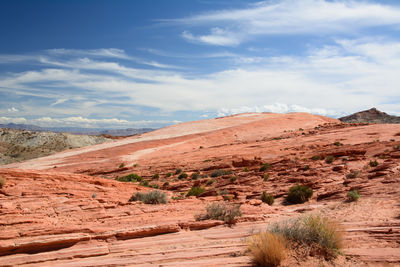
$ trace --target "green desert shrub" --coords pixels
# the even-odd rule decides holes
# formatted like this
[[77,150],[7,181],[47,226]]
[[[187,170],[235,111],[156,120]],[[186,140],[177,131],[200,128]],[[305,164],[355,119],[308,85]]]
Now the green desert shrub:
[[124,168],[125,166],[124,162],[123,164],[122,162],[119,166],[119,168]]
[[217,177],[222,176],[228,174],[228,172],[224,170],[215,170],[209,175],[212,177]]
[[240,205],[232,204],[228,204],[224,202],[214,202],[210,204],[207,204],[206,209],[206,213],[196,215],[195,218],[197,220],[209,220],[207,219],[219,220],[223,221],[229,224],[233,224],[235,222],[235,218],[238,217],[242,216],[242,214],[240,210]]
[[369,164],[370,167],[374,167],[378,166],[378,163],[375,159],[374,161],[370,161]]
[[119,177],[117,179],[118,181],[125,182],[139,182],[143,180],[141,176],[137,174],[136,174],[132,173],[134,174],[129,174],[125,176]]
[[358,201],[358,200],[360,197],[359,191],[357,190],[351,190],[353,191],[349,191],[347,195],[347,200],[350,202],[354,202]]
[[178,179],[186,179],[188,177],[187,173],[183,172],[179,174],[181,175],[178,176]]
[[338,146],[343,146],[343,144],[341,142],[337,141],[333,143],[335,144],[333,145]]
[[326,218],[319,215],[308,215],[289,220],[275,223],[269,227],[269,231],[283,236],[289,241],[297,243],[305,244],[311,247],[314,247],[326,257],[336,257],[342,247],[343,238],[342,236],[342,232],[338,224]]
[[192,180],[196,180],[200,178],[200,173],[199,172],[195,172],[191,174],[191,178]]
[[6,179],[4,177],[0,176],[0,190],[6,183]]
[[206,185],[211,185],[216,182],[215,181],[214,179],[213,179],[209,179],[208,181],[207,179]]
[[357,177],[359,172],[357,171],[353,171],[349,173],[346,175],[346,178],[351,179],[353,179]]
[[158,190],[154,190],[147,193],[138,192],[134,193],[130,199],[129,200],[130,202],[135,201],[140,201],[146,204],[166,204],[167,202],[167,195],[163,192]]
[[292,186],[289,190],[287,198],[286,198],[288,202],[295,204],[303,203],[309,200],[311,197],[313,193],[312,189],[310,187],[302,185],[294,185],[296,186]]
[[155,179],[159,179],[159,174],[157,173],[155,174],[154,174],[152,178]]
[[333,162],[335,159],[335,157],[330,155],[325,157],[325,162],[329,164]]
[[265,163],[260,167],[259,171],[262,172],[268,170],[270,167],[271,166],[267,163]]
[[315,155],[311,157],[311,159],[317,161],[315,160],[320,160],[321,158],[321,156],[319,155]]
[[272,206],[274,202],[274,198],[273,195],[268,193],[264,191],[265,192],[262,192],[261,196],[261,200],[265,203],[266,203],[271,206],[271,204]]
[[182,169],[178,168],[177,170],[176,168],[175,175],[176,175],[181,173],[182,171]]
[[268,174],[264,174],[263,176],[263,180],[266,181],[268,181],[270,177],[270,175]]
[[193,186],[188,192],[186,195],[187,196],[196,196],[196,197],[200,195],[205,192],[205,188],[203,187],[201,187]]
[[148,187],[149,186],[149,182],[146,180],[144,180],[139,183],[142,187],[143,186]]
[[170,173],[169,171],[166,175],[167,178],[171,177],[172,175],[171,171]]
[[247,241],[247,245],[251,260],[254,266],[273,267],[280,266],[281,262],[286,258],[287,254],[287,241],[282,235],[266,231],[249,237]]
[[237,180],[237,176],[233,176],[229,178],[230,182],[232,182],[232,183],[236,181]]

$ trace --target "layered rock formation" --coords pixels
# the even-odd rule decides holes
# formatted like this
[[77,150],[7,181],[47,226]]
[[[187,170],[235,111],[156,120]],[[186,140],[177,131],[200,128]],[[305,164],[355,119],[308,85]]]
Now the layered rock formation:
[[389,124],[400,123],[400,117],[389,115],[387,113],[383,112],[380,111],[375,108],[371,108],[371,109],[355,113],[348,116],[342,117],[338,119],[341,121],[347,123],[370,123]]
[[[331,263],[322,258],[289,256],[283,264],[288,266],[396,266],[400,264],[400,130],[400,125],[378,125],[342,124],[337,120],[303,113],[293,114],[245,114],[172,126],[139,136],[60,153],[42,158],[0,167],[0,174],[8,181],[0,191],[0,265],[81,266],[161,265],[166,266],[250,266],[251,262],[246,250],[245,239],[253,233],[265,229],[271,223],[307,213],[320,213],[339,222],[344,232],[344,254]],[[203,212],[207,203],[225,200],[241,205],[243,215],[234,226],[225,225],[222,221],[195,221],[194,215]],[[150,185],[155,185],[168,194],[169,204],[151,205],[128,201],[134,192],[154,190],[134,182],[120,182],[114,179],[132,173],[140,174]],[[296,184],[307,184],[315,191],[310,201],[303,204],[286,205],[285,198],[289,187]],[[207,190],[198,197],[183,197],[192,186],[202,186]],[[359,202],[346,203],[347,191],[358,189],[361,195]],[[273,194],[276,202],[271,206],[261,202],[260,197],[263,190]],[[188,174],[188,178],[179,178],[177,168]],[[259,170],[263,163],[269,163],[269,168]],[[332,163],[324,159],[329,156],[333,157]],[[200,173],[194,179],[191,173]]]

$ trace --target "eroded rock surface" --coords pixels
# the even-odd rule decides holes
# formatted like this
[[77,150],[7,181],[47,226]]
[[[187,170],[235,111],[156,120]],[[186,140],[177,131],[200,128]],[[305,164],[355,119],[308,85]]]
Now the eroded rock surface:
[[[250,258],[246,253],[245,240],[248,236],[267,227],[270,223],[309,213],[320,213],[338,221],[344,230],[344,254],[331,263],[312,256],[300,259],[291,256],[283,263],[287,266],[320,266],[322,261],[325,266],[398,266],[400,262],[400,137],[400,125],[374,125],[342,124],[336,120],[308,114],[244,114],[236,116],[172,126],[140,136],[79,149],[0,168],[0,175],[8,181],[0,191],[0,265],[81,266],[161,265],[166,266],[251,266]],[[236,225],[230,226],[221,221],[195,221],[194,215],[203,212],[207,203],[224,200],[241,205],[243,216],[237,220]],[[134,182],[120,182],[114,179],[132,173],[140,174],[150,185],[160,187],[169,197],[169,204],[151,205],[128,201],[134,192],[154,190]],[[303,204],[287,205],[284,200],[288,190],[294,184],[304,184],[312,187],[314,194],[310,201]],[[199,197],[183,197],[192,186],[202,186],[207,190]],[[275,205],[269,206],[258,199],[264,190],[275,196]],[[362,198],[357,202],[346,202],[347,192],[358,189]],[[179,177],[183,171],[188,177]],[[267,162],[267,167],[261,168]]]

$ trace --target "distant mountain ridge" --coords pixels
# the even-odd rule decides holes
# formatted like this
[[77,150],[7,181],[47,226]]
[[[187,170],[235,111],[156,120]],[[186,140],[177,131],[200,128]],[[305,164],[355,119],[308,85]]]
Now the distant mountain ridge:
[[339,120],[345,123],[368,123],[389,124],[399,124],[400,122],[400,117],[394,116],[380,111],[375,108],[371,108],[371,109],[355,113],[348,116],[343,117],[339,118]]
[[24,130],[39,132],[64,132],[73,134],[96,135],[100,135],[123,136],[127,136],[145,133],[156,130],[152,128],[141,128],[113,129],[91,128],[69,127],[42,127],[34,125],[9,123],[10,124],[0,124],[0,128],[6,128]]

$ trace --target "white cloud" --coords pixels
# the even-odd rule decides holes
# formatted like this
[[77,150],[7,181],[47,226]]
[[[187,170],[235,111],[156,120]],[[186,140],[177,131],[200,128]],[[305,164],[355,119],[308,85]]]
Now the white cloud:
[[211,33],[207,35],[195,36],[191,33],[187,31],[182,32],[182,37],[187,40],[189,41],[196,42],[213,45],[224,46],[235,46],[239,44],[241,40],[239,39],[241,39],[238,35],[228,31],[222,29],[217,27],[211,29]]
[[122,119],[113,118],[109,119],[94,119],[77,116],[75,117],[58,118],[46,117],[42,117],[34,119],[28,119],[21,117],[0,117],[0,123],[6,124],[9,123],[27,124],[31,124],[44,127],[73,127],[102,128],[104,127],[113,128],[144,127],[147,127],[155,125],[162,125],[162,126],[179,123],[182,121],[174,120],[171,121],[167,120],[148,120],[130,121]]
[[242,107],[227,109],[229,108],[223,108],[218,111],[218,116],[224,116],[243,113],[250,113],[257,112],[255,113],[266,112],[278,113],[299,112],[304,112],[309,113],[326,116],[328,115],[331,116],[339,115],[335,111],[327,110],[323,108],[309,108],[303,107],[299,105],[289,105],[281,103],[274,103],[276,104],[248,107],[250,106],[242,106]]
[[[400,7],[363,1],[336,1],[314,0],[283,0],[281,1],[263,1],[243,9],[215,11],[168,21],[187,25],[188,27],[205,26],[211,25],[212,34],[204,35],[194,36],[188,32],[184,32],[184,37],[191,41],[195,40],[204,43],[218,45],[225,45],[230,46],[246,40],[252,36],[261,35],[314,34],[321,34],[326,35],[340,33],[354,33],[361,29],[376,26],[387,26],[391,25],[397,27],[400,23]],[[221,31],[227,24],[230,27],[230,31]],[[212,29],[218,29],[215,33]]]
[[9,108],[6,110],[11,113],[14,113],[19,111],[17,108],[13,107]]

